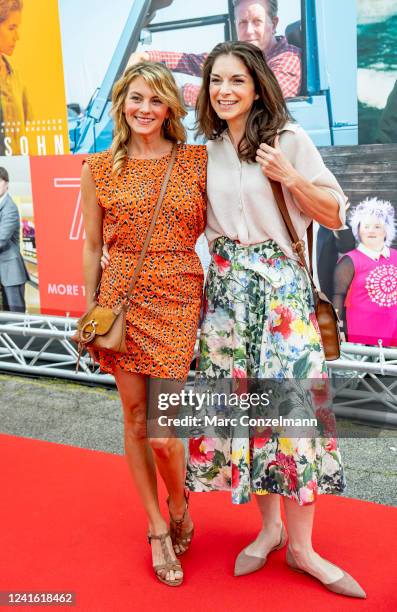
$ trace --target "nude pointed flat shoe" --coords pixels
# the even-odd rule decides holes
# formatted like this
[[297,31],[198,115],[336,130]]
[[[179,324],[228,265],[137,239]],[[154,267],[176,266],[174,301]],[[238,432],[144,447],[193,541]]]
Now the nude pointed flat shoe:
[[286,544],[288,537],[283,524],[282,524],[280,536],[280,542],[268,552],[268,554],[264,557],[255,556],[247,554],[246,548],[241,551],[237,557],[235,562],[234,573],[235,576],[240,576],[249,574],[259,570],[265,565],[268,555],[273,551],[281,549]]
[[350,597],[365,599],[367,596],[365,592],[355,579],[349,574],[334,564],[332,564],[343,572],[343,576],[339,579],[330,583],[325,583],[308,572],[300,568],[297,564],[289,548],[287,548],[286,559],[287,563],[291,569],[298,572],[305,573],[320,581],[328,590],[338,594]]

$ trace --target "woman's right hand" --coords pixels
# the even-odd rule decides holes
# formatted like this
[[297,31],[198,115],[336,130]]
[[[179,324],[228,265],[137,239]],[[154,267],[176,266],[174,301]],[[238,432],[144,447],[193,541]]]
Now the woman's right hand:
[[106,269],[110,263],[110,256],[107,244],[104,244],[102,248],[102,256],[100,262],[102,270]]
[[147,52],[143,51],[139,51],[131,54],[128,61],[126,68],[127,69],[132,66],[133,66],[138,63],[146,61],[149,61],[149,55]]

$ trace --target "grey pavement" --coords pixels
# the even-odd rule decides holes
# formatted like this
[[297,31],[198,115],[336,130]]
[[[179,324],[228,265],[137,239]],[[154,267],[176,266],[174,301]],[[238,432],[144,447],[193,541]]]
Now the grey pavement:
[[[84,385],[58,379],[35,379],[9,375],[0,375],[0,432],[30,438],[38,439],[117,454],[123,454],[123,423],[120,402],[116,389]],[[395,432],[356,423],[351,425],[360,437],[339,439],[339,443],[345,465],[348,488],[345,495],[354,498],[397,506],[397,436]]]

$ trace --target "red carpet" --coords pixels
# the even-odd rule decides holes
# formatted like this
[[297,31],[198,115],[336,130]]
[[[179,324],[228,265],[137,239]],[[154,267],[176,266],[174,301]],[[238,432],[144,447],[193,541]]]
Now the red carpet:
[[[258,573],[246,577],[234,578],[232,572],[234,556],[254,536],[258,523],[254,504],[237,507],[231,505],[227,494],[197,494],[192,496],[192,513],[196,523],[196,534],[192,550],[184,558],[185,584],[177,589],[163,586],[151,575],[150,550],[145,541],[145,524],[144,515],[134,491],[124,459],[113,455],[9,436],[0,435],[0,462],[1,496],[0,591],[44,591],[69,590],[77,592],[77,609],[86,612],[121,612],[146,608],[157,611],[211,612],[216,611],[242,612],[267,610],[274,612],[373,610],[379,612],[397,610],[396,550],[397,532],[397,508],[324,495],[319,501],[314,539],[318,551],[352,573],[368,592],[368,600],[352,600],[327,592],[315,579],[289,571],[284,560],[285,550],[272,554],[265,568]],[[36,606],[36,610],[50,609]]]

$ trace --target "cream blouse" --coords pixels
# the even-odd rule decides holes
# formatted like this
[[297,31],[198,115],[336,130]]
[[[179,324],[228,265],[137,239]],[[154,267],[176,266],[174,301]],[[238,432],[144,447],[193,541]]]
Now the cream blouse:
[[[207,192],[208,200],[206,236],[210,245],[218,236],[225,236],[246,246],[273,239],[287,256],[298,260],[297,255],[292,251],[290,239],[272,192],[269,181],[262,172],[258,163],[241,162],[227,132],[218,139],[208,142]],[[298,124],[288,123],[283,129],[280,139],[280,147],[297,171],[316,186],[324,188],[332,194],[339,204],[340,227],[344,227],[346,198],[337,180],[326,167],[319,152],[307,134]],[[307,228],[312,220],[301,211],[298,203],[283,185],[283,191],[288,209],[299,238],[303,238]]]

